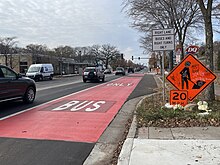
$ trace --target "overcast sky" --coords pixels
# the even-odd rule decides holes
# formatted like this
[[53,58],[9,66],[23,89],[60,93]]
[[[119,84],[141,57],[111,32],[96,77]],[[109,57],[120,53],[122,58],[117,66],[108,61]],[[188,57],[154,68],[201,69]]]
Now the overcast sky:
[[[122,11],[122,0],[0,0],[0,37],[16,37],[19,42],[18,46],[23,47],[29,44],[45,44],[50,48],[54,48],[63,45],[67,45],[72,47],[85,46],[91,46],[95,44],[110,44],[117,47],[125,56],[126,59],[131,59],[131,56],[138,57],[148,57],[142,54],[143,50],[139,47],[140,45],[138,41],[141,35],[135,30],[129,27],[129,19]],[[134,60],[135,63],[146,63],[148,60]],[[215,34],[214,41],[220,36]]]
[[50,48],[54,48],[61,45],[66,45],[74,47],[81,46],[91,46],[95,44],[110,44],[116,46],[125,55],[126,59],[131,59],[131,56],[138,56],[144,51],[139,48],[139,34],[133,29],[129,27],[129,19],[122,11],[122,0],[2,0],[0,3],[0,37],[11,37],[16,36],[19,42],[18,46],[24,47],[29,44],[45,44]]

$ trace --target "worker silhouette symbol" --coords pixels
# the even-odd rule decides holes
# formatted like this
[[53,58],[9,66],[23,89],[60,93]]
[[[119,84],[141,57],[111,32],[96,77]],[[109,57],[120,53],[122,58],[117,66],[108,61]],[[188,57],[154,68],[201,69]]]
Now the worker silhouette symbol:
[[181,72],[180,71],[182,84],[182,89],[184,89],[184,84],[186,84],[186,89],[190,88],[189,87],[188,83],[189,85],[188,81],[191,81],[189,68],[191,64],[191,62],[187,61],[185,62],[185,66]]

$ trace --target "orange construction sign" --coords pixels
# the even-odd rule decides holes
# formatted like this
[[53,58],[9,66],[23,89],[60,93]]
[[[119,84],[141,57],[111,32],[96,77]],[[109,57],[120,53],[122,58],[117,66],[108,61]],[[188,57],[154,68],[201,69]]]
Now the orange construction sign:
[[188,99],[191,101],[203,90],[211,83],[216,79],[216,75],[210,70],[207,68],[197,59],[191,54],[189,54],[183,59],[181,63],[174,68],[166,78],[173,86],[179,90],[186,90],[188,93]]
[[170,104],[172,105],[176,105],[178,104],[184,106],[188,104],[188,92],[183,90],[179,91],[181,90],[170,90]]

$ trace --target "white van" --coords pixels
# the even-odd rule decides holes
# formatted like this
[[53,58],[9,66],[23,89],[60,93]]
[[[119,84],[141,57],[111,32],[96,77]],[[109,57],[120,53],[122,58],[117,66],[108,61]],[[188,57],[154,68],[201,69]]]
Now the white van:
[[46,78],[49,78],[51,80],[53,79],[54,69],[52,64],[32,64],[28,69],[27,74],[26,72],[26,76],[35,80],[36,81],[42,80]]

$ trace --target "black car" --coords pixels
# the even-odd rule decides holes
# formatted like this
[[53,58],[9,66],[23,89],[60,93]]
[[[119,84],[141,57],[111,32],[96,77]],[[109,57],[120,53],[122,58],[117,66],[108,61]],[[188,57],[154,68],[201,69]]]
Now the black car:
[[128,73],[134,73],[134,69],[132,68],[128,68]]
[[3,65],[0,65],[0,102],[8,101],[13,100],[22,99],[23,101],[27,103],[31,103],[34,101],[36,93],[36,86],[34,80],[31,79],[27,77],[23,77],[21,74],[17,73],[8,67]]

